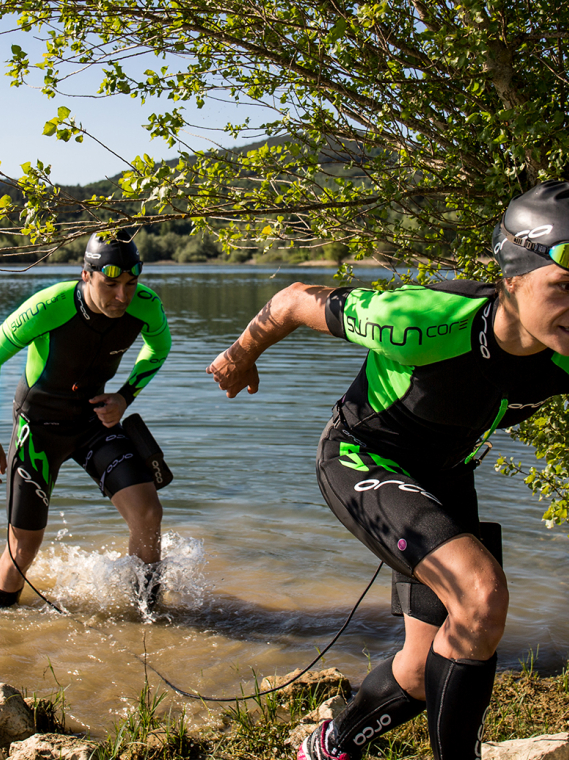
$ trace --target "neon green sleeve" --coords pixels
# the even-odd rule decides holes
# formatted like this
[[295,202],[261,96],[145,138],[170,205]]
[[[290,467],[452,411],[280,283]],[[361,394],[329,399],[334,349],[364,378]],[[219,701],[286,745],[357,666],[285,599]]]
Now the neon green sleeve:
[[76,312],[73,296],[77,281],[59,283],[40,291],[29,298],[3,322],[0,328],[0,365],[41,336],[60,326],[73,317]]
[[126,400],[129,405],[139,393],[152,379],[161,367],[166,359],[171,348],[171,336],[163,306],[158,296],[146,286],[139,284],[127,312],[144,323],[141,333],[144,344],[138,355],[128,379],[119,392]]

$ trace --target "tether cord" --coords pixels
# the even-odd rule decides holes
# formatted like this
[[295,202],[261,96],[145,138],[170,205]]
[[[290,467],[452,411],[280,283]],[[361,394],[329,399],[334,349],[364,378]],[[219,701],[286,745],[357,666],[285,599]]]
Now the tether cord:
[[[189,692],[177,686],[147,661],[146,657],[141,656],[122,645],[123,650],[143,664],[145,668],[152,670],[169,688],[182,696],[204,702],[210,702],[225,703],[258,698],[281,690],[295,682],[320,660],[336,642],[348,626],[358,608],[379,574],[385,562],[381,561],[374,574],[352,609],[344,623],[332,639],[313,661],[308,664],[302,671],[280,686],[261,691],[257,691],[253,694],[226,698],[210,697],[195,693]],[[12,561],[28,585],[46,602],[59,613],[68,617],[78,625],[93,631],[105,638],[118,641],[112,634],[108,634],[75,618],[71,613],[62,610],[50,601],[29,582],[20,569],[10,551]]]
[[281,690],[288,686],[297,680],[319,661],[334,644],[348,626],[356,611],[377,577],[384,563],[381,561],[373,576],[349,614],[345,622],[333,638],[311,663],[295,676],[280,686],[262,691],[256,691],[255,694],[247,695],[231,698],[223,698],[205,697],[199,694],[193,694],[178,687],[170,681],[152,666],[148,664],[147,666],[161,678],[164,683],[177,693],[185,697],[203,701],[214,702],[229,702],[252,699],[270,694]]
[[[348,626],[358,608],[379,574],[385,562],[381,561],[374,574],[352,609],[344,623],[332,639],[313,661],[299,673],[282,685],[262,691],[257,691],[253,694],[227,698],[210,697],[195,693],[189,692],[175,685],[143,657],[123,646],[123,650],[143,664],[145,668],[152,670],[169,688],[184,697],[205,702],[225,703],[258,698],[281,690],[295,682],[320,660],[336,642]],[[10,502],[8,506],[7,545],[12,562],[26,583],[39,597],[60,614],[67,616],[78,625],[93,631],[105,638],[117,641],[115,637],[76,619],[71,613],[63,610],[44,596],[27,578],[18,565],[12,553],[10,541],[11,514],[14,470],[17,451],[26,439],[18,440],[10,474]]]

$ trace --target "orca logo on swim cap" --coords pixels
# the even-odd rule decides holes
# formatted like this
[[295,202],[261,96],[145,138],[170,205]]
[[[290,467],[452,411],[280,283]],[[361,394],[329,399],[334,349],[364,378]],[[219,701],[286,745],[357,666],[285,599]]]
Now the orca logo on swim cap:
[[86,258],[99,259],[101,258],[101,254],[97,253],[86,252],[85,256]]
[[541,236],[549,234],[553,229],[553,225],[542,225],[530,230],[526,229],[519,232],[514,236],[525,239],[527,238],[532,239],[541,237]]

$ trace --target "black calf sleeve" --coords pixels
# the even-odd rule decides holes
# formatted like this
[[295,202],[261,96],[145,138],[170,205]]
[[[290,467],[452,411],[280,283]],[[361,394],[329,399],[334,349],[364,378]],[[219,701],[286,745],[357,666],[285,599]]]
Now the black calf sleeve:
[[434,652],[432,646],[426,661],[425,680],[428,722],[431,744],[435,760],[475,760],[481,757],[481,747],[485,716],[492,692],[497,658],[495,654],[487,661],[461,659],[457,660],[445,658]]
[[333,729],[330,736],[330,743],[341,752],[347,752],[352,760],[359,758],[363,747],[373,739],[413,718],[425,709],[425,702],[412,698],[399,686],[392,673],[393,657],[380,663],[364,680],[355,698],[333,722]]

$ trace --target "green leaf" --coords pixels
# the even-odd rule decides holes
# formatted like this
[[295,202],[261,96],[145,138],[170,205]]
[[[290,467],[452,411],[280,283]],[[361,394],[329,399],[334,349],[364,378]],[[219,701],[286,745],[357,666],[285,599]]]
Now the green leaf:
[[71,112],[70,109],[64,106],[62,106],[58,108],[58,119],[61,121],[65,121],[63,120],[67,119]]
[[57,129],[58,122],[56,118],[51,120],[46,122],[44,126],[43,133],[44,135],[51,136],[55,134]]

